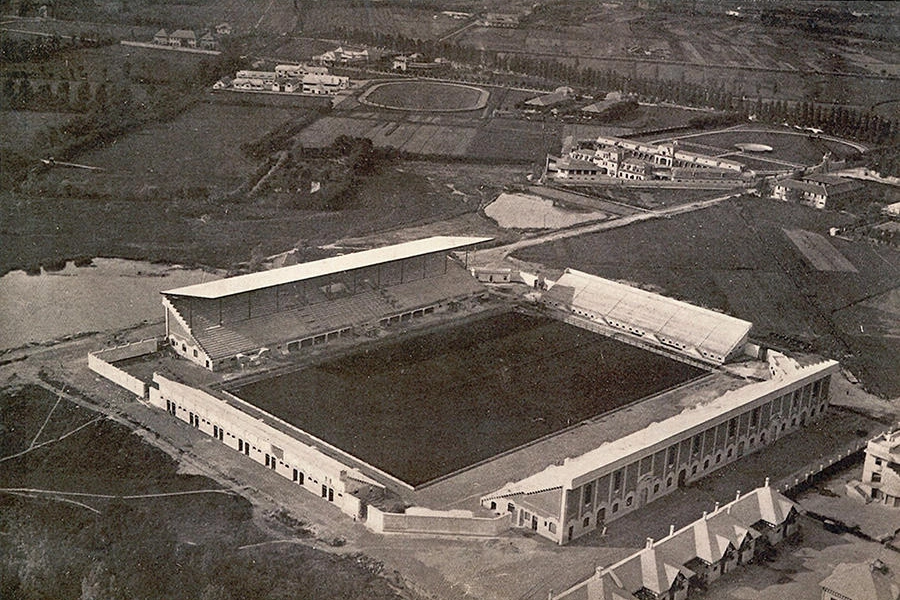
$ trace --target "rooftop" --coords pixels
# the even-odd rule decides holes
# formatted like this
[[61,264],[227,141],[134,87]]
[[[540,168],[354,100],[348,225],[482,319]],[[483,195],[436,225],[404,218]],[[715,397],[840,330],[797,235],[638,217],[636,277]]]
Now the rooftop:
[[820,586],[841,596],[855,600],[897,600],[900,596],[900,584],[890,575],[867,563],[839,563],[831,575],[821,582]]
[[549,297],[558,297],[571,306],[575,306],[617,322],[622,322],[658,337],[671,339],[693,348],[697,348],[722,357],[728,356],[748,335],[752,323],[721,313],[613,281],[605,279],[568,268],[548,293]]
[[791,179],[784,179],[774,183],[775,187],[782,187],[788,189],[795,189],[803,192],[823,195],[828,194],[824,186],[820,184],[803,181],[799,181]]
[[437,236],[385,247],[357,252],[350,254],[259,272],[163,291],[162,294],[214,299],[361,268],[438,252],[445,252],[485,242],[493,239],[484,237],[464,237]]

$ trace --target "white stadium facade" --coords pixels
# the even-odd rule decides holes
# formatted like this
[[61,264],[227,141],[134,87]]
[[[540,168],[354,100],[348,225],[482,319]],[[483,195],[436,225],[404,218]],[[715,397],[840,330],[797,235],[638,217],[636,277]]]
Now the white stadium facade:
[[[792,358],[750,343],[750,322],[569,268],[526,309],[702,369],[702,376],[626,405],[643,407],[637,411],[614,410],[565,429],[565,445],[556,432],[416,488],[342,448],[222,389],[222,377],[239,378],[244,367],[255,378],[265,377],[267,355],[277,357],[282,366],[307,353],[328,351],[327,344],[339,340],[342,349],[390,333],[395,325],[434,327],[455,317],[440,315],[458,303],[483,298],[485,290],[459,257],[490,238],[439,236],[165,291],[161,295],[166,317],[166,348],[197,366],[189,369],[206,375],[194,384],[165,372],[155,372],[145,400],[330,502],[374,531],[489,536],[514,528],[529,529],[558,544],[567,544],[820,418],[828,406],[830,378],[838,369],[837,362],[806,356]],[[422,403],[441,403],[424,390]],[[554,398],[547,397],[547,411],[553,410]],[[384,502],[386,496],[403,502]],[[206,383],[218,376],[220,384]]]

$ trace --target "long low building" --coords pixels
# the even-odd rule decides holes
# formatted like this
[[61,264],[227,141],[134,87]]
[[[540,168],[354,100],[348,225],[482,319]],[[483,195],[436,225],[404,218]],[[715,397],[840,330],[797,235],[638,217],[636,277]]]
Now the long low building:
[[732,462],[819,418],[829,405],[830,376],[838,371],[838,362],[828,360],[802,365],[795,360],[773,352],[768,356],[773,376],[769,380],[752,383],[726,393],[710,402],[696,406],[576,457],[570,458],[482,497],[482,505],[498,513],[513,513],[513,525],[530,529],[562,545],[596,529]]
[[612,328],[615,332],[626,334],[628,338],[649,344],[711,364],[720,365],[742,352],[753,323],[724,314],[572,269],[566,269],[564,273],[543,297],[544,304],[569,311],[575,315]]

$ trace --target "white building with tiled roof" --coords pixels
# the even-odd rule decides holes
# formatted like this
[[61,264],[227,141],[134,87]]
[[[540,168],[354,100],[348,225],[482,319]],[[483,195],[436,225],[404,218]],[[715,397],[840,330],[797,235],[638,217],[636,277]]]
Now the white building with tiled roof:
[[[549,466],[523,479],[512,482],[481,498],[482,505],[499,513],[513,513],[512,526],[531,529],[544,537],[563,544],[588,533],[732,462],[821,417],[827,407],[831,376],[838,371],[838,362],[827,360],[782,371],[768,380],[748,384],[726,392],[714,400],[694,406],[632,433],[602,444],[590,451]],[[768,504],[761,518],[775,526],[782,521],[784,507]],[[784,532],[766,530],[765,534],[773,540],[783,538]]]
[[787,534],[773,539],[773,545],[797,531],[797,509],[795,504],[769,487],[767,480],[765,485],[742,496],[739,492],[735,500],[723,506],[716,505],[715,509],[678,531],[671,529],[669,535],[658,541],[648,538],[644,548],[609,566],[599,566],[593,575],[558,595],[551,596],[551,600],[686,600],[695,590],[705,589],[717,579],[738,567],[753,560],[761,547],[755,543],[766,535],[760,529],[775,528]]
[[893,431],[882,434],[869,441],[867,445],[861,486],[869,495],[871,499],[889,507],[900,508],[900,428]]

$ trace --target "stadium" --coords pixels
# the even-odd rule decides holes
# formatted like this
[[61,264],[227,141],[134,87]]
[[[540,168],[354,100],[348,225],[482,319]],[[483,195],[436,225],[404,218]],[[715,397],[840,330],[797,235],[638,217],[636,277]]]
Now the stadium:
[[434,237],[162,292],[168,348],[204,377],[156,371],[148,390],[148,401],[317,495],[376,532],[495,536],[511,528],[528,529],[561,545],[586,534],[736,460],[817,419],[828,405],[829,380],[838,363],[768,351],[749,341],[751,322],[570,269],[549,286],[530,286],[520,300],[493,293],[469,272],[469,255],[489,238]]

